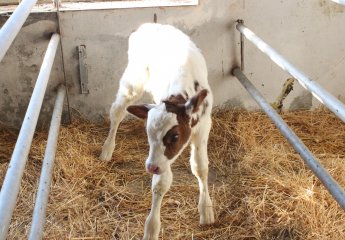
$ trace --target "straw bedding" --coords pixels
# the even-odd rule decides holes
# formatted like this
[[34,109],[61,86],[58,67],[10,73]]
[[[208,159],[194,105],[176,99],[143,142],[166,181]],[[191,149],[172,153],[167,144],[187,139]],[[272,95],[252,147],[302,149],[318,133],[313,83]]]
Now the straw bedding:
[[[214,111],[213,126],[209,143],[210,172],[209,181],[210,191],[214,204],[217,222],[211,226],[199,226],[197,209],[198,193],[197,181],[190,171],[187,150],[173,165],[174,181],[170,190],[164,198],[161,215],[162,222],[161,239],[345,239],[345,214],[303,162],[266,116],[260,112],[249,112],[223,109]],[[148,148],[143,122],[139,120],[132,120],[121,123],[118,134],[116,150],[110,163],[100,162],[97,158],[108,131],[108,124],[96,125],[78,118],[72,125],[63,126],[61,130],[48,207],[44,239],[141,239],[145,220],[149,212],[151,203],[150,183],[151,177],[144,169]],[[283,117],[339,183],[345,187],[345,124],[341,123],[334,115],[323,110],[284,113]],[[32,213],[47,135],[47,131],[38,131],[35,135],[23,180],[17,206],[14,213],[8,239],[26,239],[29,231]],[[1,185],[17,136],[17,131],[2,128],[0,142],[0,183]]]

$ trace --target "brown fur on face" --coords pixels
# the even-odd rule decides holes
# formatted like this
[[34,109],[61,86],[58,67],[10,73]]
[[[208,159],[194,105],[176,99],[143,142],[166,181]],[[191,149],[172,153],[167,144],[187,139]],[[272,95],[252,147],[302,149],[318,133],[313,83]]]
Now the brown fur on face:
[[164,154],[169,160],[176,156],[187,142],[190,136],[191,132],[191,130],[189,126],[185,125],[176,125],[167,132],[163,139],[163,144],[165,145],[166,149],[165,148]]
[[[184,95],[178,94],[180,95],[172,95],[166,100],[162,102],[164,102],[169,104],[169,103],[177,105],[178,104],[185,104],[187,101],[187,97],[182,96]],[[188,94],[186,93],[185,93],[186,95]]]
[[[191,133],[191,128],[195,126],[199,121],[199,117],[191,119],[190,115],[187,114],[188,111],[197,112],[200,106],[204,100],[207,95],[207,90],[202,90],[195,96],[189,100],[188,104],[187,101],[182,95],[174,95],[170,96],[167,100],[163,101],[165,103],[166,111],[172,113],[176,114],[178,124],[170,129],[163,138],[163,143],[166,148],[164,154],[168,159],[171,159],[177,155],[188,141],[190,137]],[[204,114],[208,105],[207,100],[203,105],[203,111],[202,115]]]
[[177,116],[178,125],[175,126],[170,129],[163,138],[163,143],[166,148],[164,154],[168,159],[171,159],[179,153],[182,148],[187,142],[191,134],[191,128],[189,124],[190,120],[189,114],[187,116],[186,110],[184,104],[187,101],[180,95],[176,96],[169,97],[169,100],[163,102],[165,103],[167,112],[175,113]]
[[191,128],[192,127],[193,127],[199,122],[199,118],[192,118]]

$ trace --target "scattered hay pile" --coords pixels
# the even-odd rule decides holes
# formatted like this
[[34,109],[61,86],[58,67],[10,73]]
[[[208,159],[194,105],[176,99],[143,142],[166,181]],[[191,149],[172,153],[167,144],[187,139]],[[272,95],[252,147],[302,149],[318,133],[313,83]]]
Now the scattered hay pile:
[[[286,141],[266,116],[259,112],[229,111],[218,111],[214,112],[214,121],[209,145],[210,171],[210,192],[214,203],[217,223],[208,227],[199,227],[197,210],[198,190],[197,182],[190,172],[188,161],[188,151],[181,156],[173,166],[174,184],[163,201],[162,214],[162,230],[160,234],[162,239],[345,239],[345,214]],[[108,126],[99,126],[80,120],[69,126],[62,127],[49,202],[44,239],[141,239],[143,231],[143,226],[151,205],[150,175],[145,172],[144,165],[148,150],[147,142],[142,122],[138,120],[125,122],[120,127],[117,140],[117,146],[112,161],[108,163],[100,162],[97,158],[108,130]],[[312,112],[308,111],[285,113],[283,117],[341,185],[345,187],[345,125],[330,113],[321,110]],[[47,136],[47,132],[38,132],[35,137],[23,181],[17,207],[15,211],[8,239],[24,239],[28,235],[38,180]],[[4,174],[15,143],[17,132],[2,129],[0,141],[0,184]]]

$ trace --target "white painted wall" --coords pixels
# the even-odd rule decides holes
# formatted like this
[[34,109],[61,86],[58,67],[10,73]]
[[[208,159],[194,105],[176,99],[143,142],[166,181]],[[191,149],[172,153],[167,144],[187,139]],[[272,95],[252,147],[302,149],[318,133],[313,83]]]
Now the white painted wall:
[[[60,11],[60,23],[66,79],[69,86],[69,98],[71,106],[92,120],[100,120],[102,115],[106,115],[117,91],[118,82],[127,63],[127,38],[142,22],[152,22],[154,13],[158,18],[158,22],[175,25],[190,35],[205,55],[209,71],[209,80],[215,96],[215,104],[220,105],[225,103],[231,106],[237,106],[253,109],[257,108],[255,103],[230,73],[231,69],[239,63],[239,34],[235,27],[235,21],[239,18],[244,19],[246,25],[298,67],[336,96],[345,96],[345,59],[345,7],[328,0],[259,0],[200,0],[199,6],[119,9],[76,11]],[[279,94],[283,83],[289,76],[273,63],[250,43],[245,41],[245,71],[248,76],[269,101],[273,101]],[[1,88],[0,107],[1,115],[9,95],[18,97],[12,101],[19,100],[22,95],[24,103],[28,97],[22,91],[10,83],[15,81],[19,84],[26,68],[13,68],[14,61],[23,61],[20,51],[14,51],[20,43],[16,40],[11,50],[0,65],[0,84]],[[86,44],[90,94],[86,95],[79,94],[79,82],[77,45]],[[296,83],[294,90],[287,98],[285,108],[297,109],[303,107],[318,107],[317,101]],[[30,24],[23,28],[19,40],[31,36],[25,48],[34,48],[35,36],[47,27],[39,13],[30,17],[35,18],[39,27],[29,31]],[[53,71],[53,85],[62,80],[60,73]],[[12,116],[0,118],[1,121],[11,122],[12,117],[17,118],[16,113],[7,112]],[[30,66],[31,62],[38,62],[36,55],[24,61],[26,66]],[[61,69],[60,61],[56,61],[56,68]],[[5,96],[3,93],[5,87],[9,93]],[[45,46],[41,43],[39,50]]]

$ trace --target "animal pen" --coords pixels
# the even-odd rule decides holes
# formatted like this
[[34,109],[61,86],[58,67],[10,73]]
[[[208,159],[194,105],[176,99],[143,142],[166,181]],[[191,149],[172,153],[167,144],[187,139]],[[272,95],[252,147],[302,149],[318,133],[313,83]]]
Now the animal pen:
[[[216,223],[210,226],[198,226],[197,203],[198,187],[188,167],[188,153],[184,153],[173,166],[174,182],[163,201],[161,239],[343,239],[345,235],[345,179],[343,175],[345,168],[345,106],[339,99],[294,66],[244,24],[240,15],[232,17],[231,28],[223,27],[236,36],[236,64],[228,65],[231,84],[236,84],[235,76],[261,108],[250,111],[220,103],[214,108],[212,129],[209,141],[210,172],[209,177],[210,194],[214,204]],[[63,9],[55,8],[57,27],[44,33],[44,44],[49,40],[19,132],[11,122],[1,117],[0,160],[0,239],[56,239],[60,238],[77,239],[138,239],[142,237],[145,218],[150,209],[150,175],[145,172],[144,161],[149,151],[143,121],[128,119],[120,125],[115,152],[110,163],[99,161],[98,156],[108,130],[108,120],[103,116],[99,122],[87,116],[91,112],[71,105],[81,100],[71,95],[86,95],[94,93],[85,56],[88,45],[78,44],[76,53],[67,54],[69,36],[64,29]],[[244,37],[312,94],[323,106],[313,109],[299,109],[278,114],[248,78],[251,73],[247,63]],[[6,20],[0,30],[0,61],[6,61],[6,53],[24,24],[37,0],[23,0],[11,15],[3,15]],[[56,56],[61,57],[63,75],[50,89],[50,96],[54,96],[53,110],[46,111],[51,115],[50,128],[42,127],[36,128]],[[166,14],[161,8],[145,8],[138,9],[146,15],[131,24],[136,27],[154,14],[154,19],[160,21],[160,16]],[[69,83],[68,57],[77,65],[80,79],[79,85]],[[345,1],[334,1],[338,10],[345,15]],[[63,113],[73,120],[59,127],[64,109],[69,109]],[[229,1],[229,7],[242,6],[243,1]],[[199,4],[206,9],[215,3],[209,0]],[[323,5],[336,6],[330,1],[320,1]],[[221,79],[225,81],[226,70],[222,69]],[[195,30],[185,29],[193,38]],[[102,41],[108,41],[108,36],[101,35]],[[192,16],[186,15],[190,21],[195,21]],[[205,45],[202,49],[208,57],[207,52]],[[4,80],[0,73],[0,82]],[[164,21],[169,22],[168,15]],[[257,53],[250,49],[251,54]],[[78,94],[73,92],[76,87]]]

